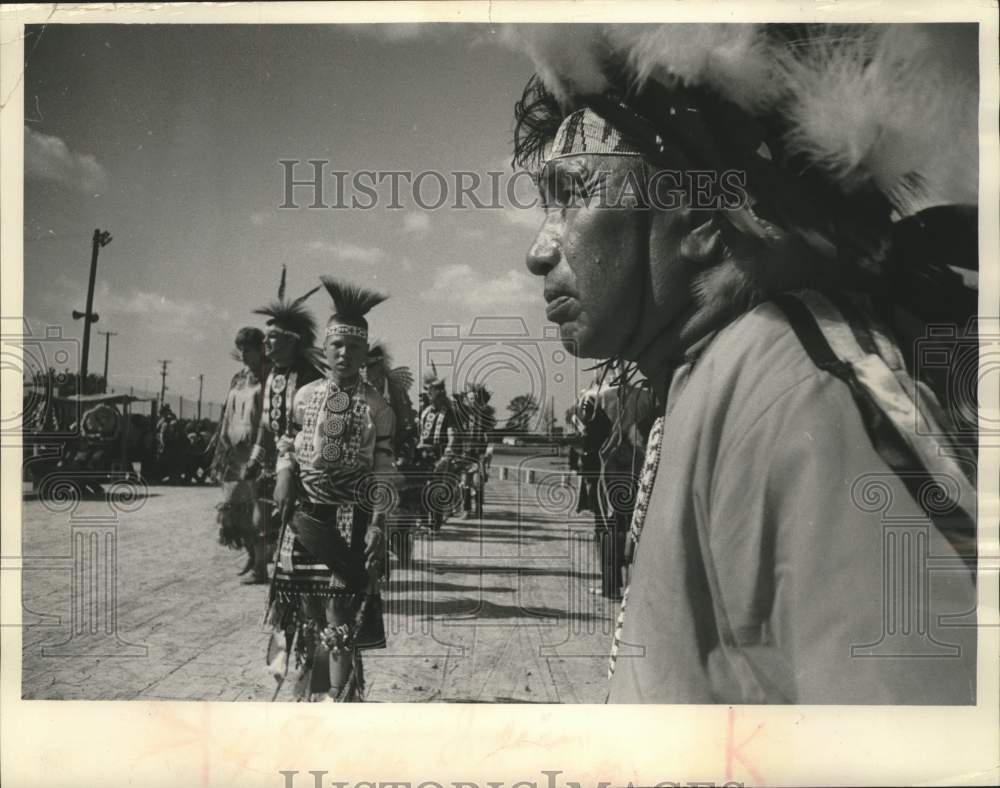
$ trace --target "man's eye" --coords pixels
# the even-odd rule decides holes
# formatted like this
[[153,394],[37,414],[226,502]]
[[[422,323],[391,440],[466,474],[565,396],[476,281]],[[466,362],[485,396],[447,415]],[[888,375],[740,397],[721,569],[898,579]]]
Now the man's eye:
[[592,194],[592,184],[585,180],[583,174],[575,174],[563,180],[561,187],[561,200],[566,206],[571,207],[581,204],[585,200]]

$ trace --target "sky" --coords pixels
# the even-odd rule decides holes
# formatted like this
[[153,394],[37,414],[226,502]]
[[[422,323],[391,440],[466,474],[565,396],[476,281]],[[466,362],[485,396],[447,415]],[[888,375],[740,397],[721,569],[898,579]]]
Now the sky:
[[[66,337],[82,337],[82,324],[69,314],[84,309],[93,229],[110,230],[114,240],[100,252],[94,308],[100,317],[91,340],[90,371],[104,368],[104,339],[96,330],[112,331],[109,382],[115,390],[160,390],[160,359],[168,359],[168,394],[197,397],[199,373],[204,375],[204,399],[220,401],[238,365],[231,360],[232,340],[240,326],[263,324],[251,311],[275,297],[282,264],[287,265],[289,296],[312,289],[321,274],[332,274],[389,292],[391,299],[371,312],[372,335],[385,341],[396,364],[410,366],[418,377],[433,359],[440,372],[487,383],[500,416],[513,396],[529,392],[554,403],[559,416],[592,373],[560,350],[544,317],[541,280],[528,274],[523,260],[540,220],[540,209],[515,207],[455,208],[454,171],[481,173],[480,203],[492,203],[487,172],[502,172],[508,185],[514,105],[532,71],[528,58],[497,43],[498,30],[486,25],[345,26],[51,25],[29,29],[25,47],[25,147],[24,314],[34,335],[59,325]],[[441,171],[448,182],[448,204],[434,211],[420,207],[405,185],[394,208],[386,181],[374,209],[350,208],[351,197],[370,202],[350,181],[361,171]],[[295,209],[285,208],[285,159],[302,162],[291,172],[298,181],[311,177],[310,159],[323,160],[326,172],[347,171],[341,207],[311,208],[312,189],[295,189]],[[330,298],[322,290],[306,302],[321,323],[329,314]],[[438,201],[440,180],[425,175],[421,191],[425,207]],[[337,204],[336,182],[331,174],[324,181],[324,203]],[[519,202],[532,195],[524,177],[514,181]]]

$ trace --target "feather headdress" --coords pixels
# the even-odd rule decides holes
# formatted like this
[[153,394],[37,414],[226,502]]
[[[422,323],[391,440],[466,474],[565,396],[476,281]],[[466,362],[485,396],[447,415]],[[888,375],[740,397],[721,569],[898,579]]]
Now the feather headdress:
[[466,395],[472,398],[475,403],[485,405],[492,399],[492,394],[483,382],[470,382],[466,388]]
[[365,365],[370,377],[374,377],[380,380],[385,380],[390,389],[394,387],[407,391],[413,386],[414,380],[412,372],[409,367],[392,367],[392,357],[385,345],[380,341],[371,344],[368,353]]
[[386,397],[395,416],[397,453],[405,438],[416,432],[416,413],[408,390],[413,386],[414,380],[411,370],[407,367],[392,367],[391,356],[383,343],[377,342],[371,345],[366,362],[366,370],[369,382],[375,382],[379,392]]
[[821,25],[668,24],[664,25],[584,25],[510,26],[504,34],[508,42],[518,43],[533,59],[541,79],[558,100],[570,107],[608,94],[627,101],[654,82],[672,89],[704,91],[764,124],[768,148],[781,153],[796,171],[816,169],[838,190],[850,194],[868,186],[883,195],[901,216],[935,204],[971,204],[977,202],[978,34],[975,24]]
[[325,275],[320,277],[322,283],[332,299],[334,306],[334,310],[329,322],[336,322],[353,326],[363,329],[366,337],[368,325],[365,316],[370,310],[387,299],[387,295]]
[[431,369],[424,372],[422,377],[423,387],[426,390],[432,388],[445,388],[445,381],[438,375],[436,367],[432,359],[430,362]]
[[303,349],[313,348],[316,341],[316,322],[303,303],[320,288],[317,286],[298,298],[289,301],[285,300],[287,273],[286,265],[283,265],[276,299],[265,306],[253,310],[254,314],[267,316],[266,324],[294,334],[299,337],[298,346]]

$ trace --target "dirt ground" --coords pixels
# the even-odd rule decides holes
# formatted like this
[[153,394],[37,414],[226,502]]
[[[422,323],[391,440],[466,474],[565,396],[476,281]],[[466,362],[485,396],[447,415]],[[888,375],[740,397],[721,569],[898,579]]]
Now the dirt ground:
[[[265,633],[261,623],[267,586],[241,586],[237,575],[244,557],[218,544],[214,509],[219,497],[216,488],[153,487],[146,496],[111,508],[105,501],[24,502],[22,575],[23,599],[22,695],[26,698],[69,699],[273,700],[276,685],[264,668]],[[451,520],[441,532],[416,537],[410,567],[394,565],[383,592],[389,648],[365,654],[371,702],[506,702],[593,703],[605,700],[608,651],[617,604],[591,592],[598,583],[591,516],[575,514],[573,489],[558,483],[558,474],[531,485],[502,480],[495,473],[487,487],[483,520]],[[275,700],[290,700],[290,689],[282,688]]]

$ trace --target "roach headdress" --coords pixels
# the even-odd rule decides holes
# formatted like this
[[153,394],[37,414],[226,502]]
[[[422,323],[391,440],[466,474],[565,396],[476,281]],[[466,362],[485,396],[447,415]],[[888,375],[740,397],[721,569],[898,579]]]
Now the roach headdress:
[[359,336],[367,340],[368,334],[368,325],[365,315],[373,308],[387,299],[387,295],[336,279],[330,276],[322,276],[321,281],[331,297],[334,307],[333,313],[328,321],[326,332],[327,336],[334,334]]
[[283,264],[277,296],[270,304],[253,310],[255,314],[267,316],[266,325],[294,335],[298,338],[296,343],[300,349],[306,350],[314,346],[316,339],[316,321],[304,306],[304,302],[320,288],[318,286],[292,301],[285,300],[287,269]]

